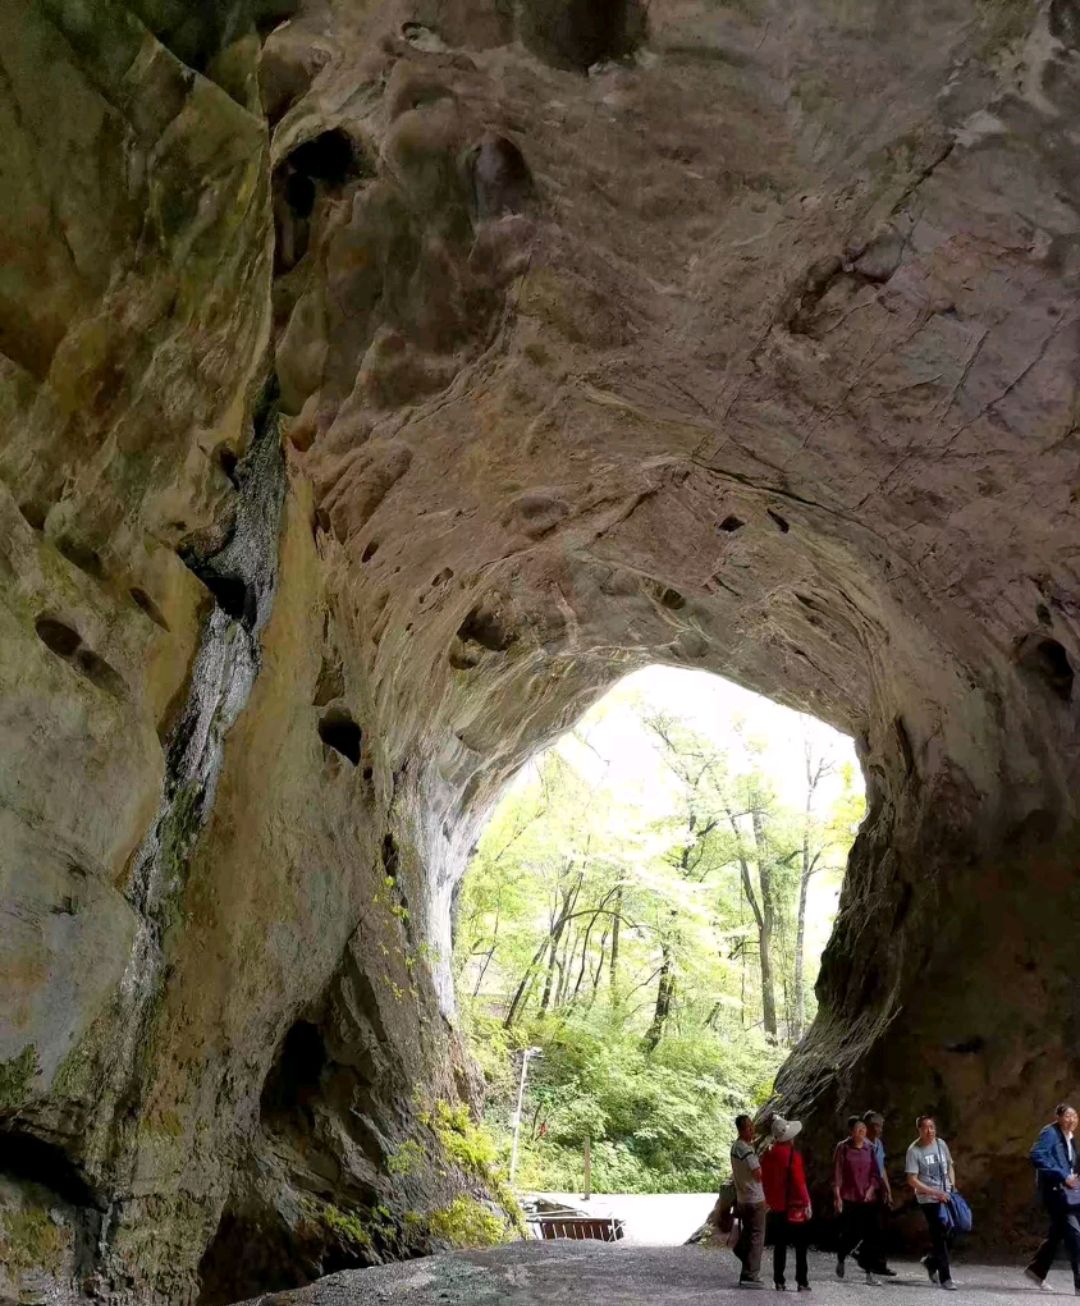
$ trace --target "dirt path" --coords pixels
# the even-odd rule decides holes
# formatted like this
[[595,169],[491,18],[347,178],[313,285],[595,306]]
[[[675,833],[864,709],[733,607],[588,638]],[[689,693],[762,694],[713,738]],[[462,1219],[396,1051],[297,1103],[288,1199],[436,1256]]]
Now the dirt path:
[[[750,1300],[776,1301],[772,1287],[752,1295],[736,1287],[735,1262],[729,1253],[690,1247],[638,1247],[622,1244],[526,1242],[484,1252],[455,1254],[331,1276],[305,1289],[254,1299],[261,1306],[381,1306],[390,1302],[408,1306],[706,1306],[729,1306]],[[956,1277],[962,1287],[947,1298],[929,1283],[919,1264],[894,1263],[900,1276],[881,1287],[868,1287],[854,1276],[840,1283],[833,1275],[833,1258],[814,1254],[811,1263],[812,1296],[797,1298],[826,1306],[859,1306],[950,1301],[955,1306],[974,1306],[978,1303],[1033,1303],[1044,1297],[1014,1268],[957,1265]],[[1057,1269],[1050,1278],[1057,1292],[1071,1294],[1066,1271]]]

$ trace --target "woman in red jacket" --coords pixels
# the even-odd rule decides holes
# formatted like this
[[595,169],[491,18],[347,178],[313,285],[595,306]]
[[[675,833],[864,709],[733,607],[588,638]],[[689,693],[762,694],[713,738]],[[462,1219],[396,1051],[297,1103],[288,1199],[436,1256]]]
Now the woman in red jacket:
[[802,1157],[795,1149],[793,1141],[802,1128],[801,1122],[787,1120],[775,1115],[770,1124],[772,1144],[761,1159],[762,1180],[769,1212],[768,1218],[774,1258],[773,1269],[775,1288],[784,1290],[788,1245],[792,1246],[795,1253],[795,1272],[798,1291],[809,1291],[807,1251],[809,1224],[812,1212]]

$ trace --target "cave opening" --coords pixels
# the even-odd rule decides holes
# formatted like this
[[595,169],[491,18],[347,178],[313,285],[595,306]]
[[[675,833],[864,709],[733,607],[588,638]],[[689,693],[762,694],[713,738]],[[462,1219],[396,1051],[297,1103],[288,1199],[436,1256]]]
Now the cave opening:
[[769,1098],[777,1070],[815,1017],[815,976],[835,918],[847,857],[866,808],[855,742],[823,723],[705,672],[653,666],[624,678],[566,734],[530,761],[501,796],[475,848],[455,905],[454,970],[460,1021],[488,1082],[487,1122],[509,1158],[512,1148],[521,1050],[540,1049],[529,1073],[519,1131],[517,1184],[524,1192],[570,1194],[582,1183],[583,1149],[588,1138],[594,1188],[605,1193],[709,1192],[722,1168],[734,1113],[755,1110]]

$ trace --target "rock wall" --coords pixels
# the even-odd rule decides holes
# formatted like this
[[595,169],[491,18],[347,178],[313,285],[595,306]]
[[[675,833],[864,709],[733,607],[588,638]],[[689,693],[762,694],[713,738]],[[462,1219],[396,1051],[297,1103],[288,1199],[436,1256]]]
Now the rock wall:
[[473,1092],[453,1030],[447,962],[454,888],[486,811],[509,775],[621,674],[651,660],[710,669],[827,719],[858,738],[871,796],[819,985],[820,1017],[777,1085],[784,1110],[809,1114],[811,1145],[831,1139],[836,1115],[871,1102],[901,1119],[936,1109],[991,1236],[1018,1228],[1028,1201],[1027,1137],[1076,1073],[1072,926],[1077,837],[1077,377],[1080,175],[1074,167],[1080,14],[1070,0],[912,0],[900,25],[884,0],[737,1],[401,0],[293,5],[11,0],[0,17],[0,222],[5,254],[0,286],[0,822],[0,1185],[8,1289],[210,1305],[431,1245],[430,1215],[484,1186],[449,1136],[450,1106]]

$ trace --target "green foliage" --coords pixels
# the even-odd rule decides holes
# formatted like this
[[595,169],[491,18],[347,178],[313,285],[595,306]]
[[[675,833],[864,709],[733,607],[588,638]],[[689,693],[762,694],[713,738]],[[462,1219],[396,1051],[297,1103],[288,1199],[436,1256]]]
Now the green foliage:
[[506,1225],[503,1220],[493,1214],[476,1199],[464,1195],[456,1198],[447,1206],[430,1213],[427,1219],[428,1230],[431,1236],[445,1241],[458,1248],[478,1248],[494,1246],[508,1241]]
[[[583,1142],[591,1140],[593,1186],[599,1191],[713,1190],[726,1172],[733,1115],[767,1099],[778,1064],[813,1016],[813,981],[826,922],[809,903],[812,885],[836,886],[864,808],[852,766],[841,767],[806,744],[806,798],[788,807],[778,798],[762,745],[735,722],[729,749],[721,748],[679,719],[653,714],[639,724],[657,754],[657,782],[646,796],[610,783],[576,736],[545,755],[532,776],[500,803],[482,837],[461,894],[454,962],[464,1029],[488,1085],[487,1119],[503,1162],[508,1160],[523,1048],[538,1047],[543,1056],[531,1060],[520,1136],[518,1185],[527,1190],[571,1191],[581,1185]],[[470,1165],[460,1134],[443,1145],[458,1164]]]

